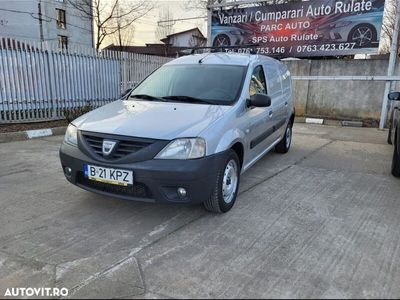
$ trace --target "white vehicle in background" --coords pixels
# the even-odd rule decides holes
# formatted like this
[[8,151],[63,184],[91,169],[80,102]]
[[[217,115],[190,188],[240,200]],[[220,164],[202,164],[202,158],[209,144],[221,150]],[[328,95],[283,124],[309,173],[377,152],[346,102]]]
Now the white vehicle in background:
[[286,66],[277,60],[263,56],[247,54],[208,53],[183,57],[172,61],[157,70],[137,86],[127,97],[97,109],[75,120],[68,128],[60,152],[61,164],[68,181],[89,191],[130,200],[170,203],[203,203],[206,209],[213,212],[227,212],[232,208],[237,197],[241,174],[247,170],[268,152],[273,149],[280,153],[288,153],[292,139],[292,128],[295,116],[294,111],[291,76]]

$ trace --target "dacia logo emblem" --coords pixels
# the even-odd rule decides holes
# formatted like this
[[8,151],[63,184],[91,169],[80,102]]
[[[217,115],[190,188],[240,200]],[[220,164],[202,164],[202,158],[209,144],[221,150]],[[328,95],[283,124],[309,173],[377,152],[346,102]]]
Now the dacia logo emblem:
[[113,152],[117,144],[117,141],[107,140],[103,140],[102,149],[102,151],[103,155],[107,157],[108,156]]

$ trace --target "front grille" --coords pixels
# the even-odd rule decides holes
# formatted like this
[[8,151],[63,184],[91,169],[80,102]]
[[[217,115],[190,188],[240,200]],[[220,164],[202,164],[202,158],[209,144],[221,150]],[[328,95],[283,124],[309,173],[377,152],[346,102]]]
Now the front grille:
[[77,177],[77,184],[79,184],[99,191],[112,194],[127,196],[140,198],[144,198],[151,199],[151,194],[146,185],[137,182],[133,184],[135,185],[124,187],[126,186],[119,186],[90,180],[84,176],[83,172],[78,172]]
[[104,156],[102,150],[103,140],[108,139],[98,134],[83,133],[82,136],[86,142],[90,147],[95,154],[103,158],[110,159],[119,159],[136,152],[152,144],[152,141],[145,141],[141,139],[118,137],[118,139],[111,139],[118,141],[116,148],[110,156]]

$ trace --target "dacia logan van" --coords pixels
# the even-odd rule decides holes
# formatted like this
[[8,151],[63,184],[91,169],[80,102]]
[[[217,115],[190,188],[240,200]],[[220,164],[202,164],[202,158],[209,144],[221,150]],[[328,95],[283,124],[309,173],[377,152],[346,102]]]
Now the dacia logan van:
[[264,56],[248,54],[204,53],[178,58],[164,65],[145,79],[126,97],[83,115],[69,125],[60,152],[62,168],[68,181],[88,191],[129,200],[170,203],[203,203],[207,210],[218,213],[230,211],[237,197],[241,175],[273,148],[278,153],[287,153],[292,143],[292,128],[295,117],[291,77],[287,67],[277,60]]

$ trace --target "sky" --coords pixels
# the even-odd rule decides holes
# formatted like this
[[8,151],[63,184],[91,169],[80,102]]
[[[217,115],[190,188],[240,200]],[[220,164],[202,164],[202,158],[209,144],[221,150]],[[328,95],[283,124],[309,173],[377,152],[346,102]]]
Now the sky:
[[[155,8],[144,17],[135,22],[134,42],[133,45],[145,45],[145,43],[150,43],[159,42],[156,38],[155,32],[157,27],[157,22],[159,19],[159,12],[165,7],[169,7],[174,19],[206,16],[206,13],[199,10],[189,10],[185,7],[189,0],[166,0],[160,1],[154,0]],[[206,37],[207,33],[207,25],[205,19],[199,19],[195,20],[177,21],[173,27],[173,32],[178,32],[193,28],[194,27],[198,27]]]

